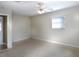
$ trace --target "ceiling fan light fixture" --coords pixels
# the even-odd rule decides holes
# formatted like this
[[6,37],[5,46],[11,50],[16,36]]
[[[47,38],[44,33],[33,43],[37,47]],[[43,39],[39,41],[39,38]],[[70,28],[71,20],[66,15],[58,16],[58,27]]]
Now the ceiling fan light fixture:
[[40,14],[42,14],[46,12],[44,9],[39,9],[36,11]]
[[46,12],[43,10],[40,10],[36,11],[40,14],[42,14]]
[[42,14],[41,11],[38,10],[37,12],[40,14]]

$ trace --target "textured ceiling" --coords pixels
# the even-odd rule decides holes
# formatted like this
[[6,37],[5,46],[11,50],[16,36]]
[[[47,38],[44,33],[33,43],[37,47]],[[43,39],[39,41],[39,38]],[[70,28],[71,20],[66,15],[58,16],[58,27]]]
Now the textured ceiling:
[[[13,13],[21,15],[30,16],[38,15],[37,10],[36,12],[37,8],[37,3],[39,2],[35,1],[20,1],[22,2],[18,1],[0,1],[0,6],[7,7],[13,10]],[[73,6],[77,6],[79,3],[78,1],[48,1],[44,3],[46,4],[44,5],[48,6],[45,8],[50,9],[52,10],[50,11],[54,11],[59,10],[65,8],[72,7]]]

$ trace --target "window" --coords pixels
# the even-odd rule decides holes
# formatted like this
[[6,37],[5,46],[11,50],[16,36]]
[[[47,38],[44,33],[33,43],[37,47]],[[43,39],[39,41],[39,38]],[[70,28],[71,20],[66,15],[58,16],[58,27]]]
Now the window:
[[64,21],[64,17],[55,17],[57,18],[53,18],[52,21],[52,28],[56,28],[59,29],[63,28]]

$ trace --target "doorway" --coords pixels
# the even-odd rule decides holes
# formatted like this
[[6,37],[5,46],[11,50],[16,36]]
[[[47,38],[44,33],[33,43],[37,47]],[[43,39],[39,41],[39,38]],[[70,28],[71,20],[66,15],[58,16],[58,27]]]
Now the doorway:
[[1,16],[0,14],[0,50],[7,49],[7,16]]

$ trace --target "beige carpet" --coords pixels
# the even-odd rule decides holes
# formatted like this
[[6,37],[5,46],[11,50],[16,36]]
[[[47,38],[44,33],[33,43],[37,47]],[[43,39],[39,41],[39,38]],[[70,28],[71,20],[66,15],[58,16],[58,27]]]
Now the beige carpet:
[[0,52],[0,56],[3,57],[78,57],[79,55],[79,48],[75,48],[67,46],[56,44],[45,42],[40,40],[36,40],[30,39],[32,40],[28,40],[24,42],[20,43],[16,45],[11,49],[4,52]]

